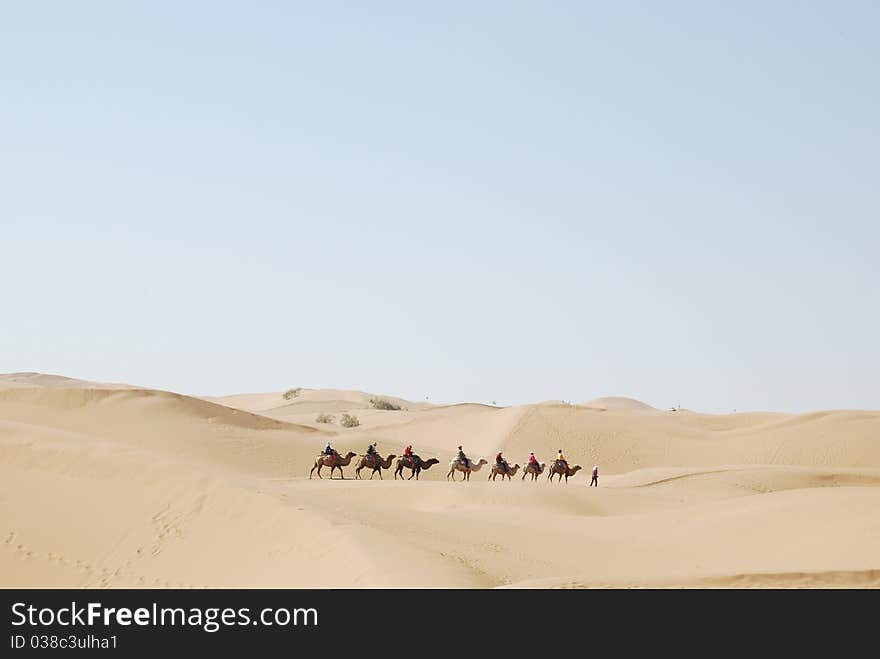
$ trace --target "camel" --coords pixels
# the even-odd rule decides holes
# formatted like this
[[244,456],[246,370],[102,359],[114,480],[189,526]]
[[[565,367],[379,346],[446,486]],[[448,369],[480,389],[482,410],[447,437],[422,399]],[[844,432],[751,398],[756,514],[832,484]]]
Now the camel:
[[546,463],[542,463],[538,465],[531,463],[527,463],[523,470],[522,480],[524,480],[527,475],[531,475],[531,480],[536,481],[539,475],[542,474],[546,466]]
[[327,455],[323,453],[318,455],[315,460],[315,463],[310,472],[310,480],[312,477],[312,473],[317,469],[318,478],[322,478],[321,473],[321,468],[326,466],[331,468],[330,478],[332,479],[334,470],[338,468],[340,471],[342,479],[344,479],[344,475],[342,467],[349,465],[352,458],[356,456],[356,453],[349,451],[344,457],[337,455]]
[[356,479],[360,479],[360,471],[364,468],[372,468],[371,479],[377,471],[380,475],[380,479],[382,479],[381,469],[390,469],[392,461],[397,455],[391,454],[383,461],[378,454],[368,454],[363,456],[359,459],[355,470],[356,474]]
[[506,476],[509,481],[521,466],[518,463],[513,465],[512,467],[508,465],[505,471],[504,466],[496,463],[492,465],[490,476],[489,474],[488,480],[496,481],[497,475],[502,475],[502,482]]
[[552,482],[553,476],[558,473],[559,477],[559,482],[561,482],[564,475],[565,477],[566,484],[569,477],[574,476],[582,467],[578,465],[566,468],[565,464],[557,460],[551,465],[549,476],[549,481]]
[[411,475],[407,480],[412,479],[414,475],[418,481],[420,471],[429,469],[432,465],[440,463],[437,458],[431,458],[425,462],[417,455],[413,454],[412,457],[404,456],[398,459],[395,468],[394,477],[396,480],[399,473],[402,478],[402,472],[405,467],[411,469]]
[[471,472],[479,471],[484,464],[488,464],[486,460],[481,458],[476,464],[470,459],[470,467],[466,467],[457,457],[449,463],[450,468],[447,474],[447,481],[452,475],[452,480],[455,480],[454,471],[460,471],[464,472],[464,476],[463,480],[469,480]]

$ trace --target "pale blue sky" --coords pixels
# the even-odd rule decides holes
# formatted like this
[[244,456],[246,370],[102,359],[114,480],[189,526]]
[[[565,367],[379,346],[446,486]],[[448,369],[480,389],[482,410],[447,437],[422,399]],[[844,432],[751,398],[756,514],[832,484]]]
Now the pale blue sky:
[[293,386],[357,388],[419,399],[521,402],[628,394],[662,408],[677,404],[699,410],[880,408],[880,180],[880,2],[539,2],[0,2],[0,219],[3,235],[0,269],[0,372],[34,370],[204,394],[281,389]]

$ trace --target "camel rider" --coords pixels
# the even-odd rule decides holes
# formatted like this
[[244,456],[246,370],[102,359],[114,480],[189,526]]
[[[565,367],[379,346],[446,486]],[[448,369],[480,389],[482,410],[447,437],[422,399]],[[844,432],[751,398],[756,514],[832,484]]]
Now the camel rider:
[[412,445],[407,445],[404,450],[404,457],[411,458],[413,454],[413,450]]
[[373,455],[371,456],[377,455],[377,451],[376,449],[377,443],[375,442],[368,446],[367,453],[369,455]]
[[558,454],[556,459],[558,462],[562,462],[565,466],[567,470],[568,468],[567,460],[564,457],[562,449],[558,449]]
[[338,456],[338,454],[336,450],[332,448],[331,443],[328,441],[323,451],[323,454],[331,457],[335,461]]
[[502,455],[502,451],[499,451],[495,458],[497,464],[503,468],[504,473],[507,473],[509,467],[507,462]]
[[458,455],[457,459],[468,469],[470,469],[469,460],[466,455],[463,451],[462,446],[458,446]]
[[530,451],[528,459],[528,463],[536,467],[538,466],[538,462],[533,451]]

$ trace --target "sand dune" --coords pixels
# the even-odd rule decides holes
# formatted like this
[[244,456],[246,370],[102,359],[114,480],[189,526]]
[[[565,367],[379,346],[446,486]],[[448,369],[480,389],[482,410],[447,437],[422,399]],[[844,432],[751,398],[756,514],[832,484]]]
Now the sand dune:
[[[319,587],[879,587],[880,576],[880,412],[828,411],[799,415],[765,413],[720,415],[659,411],[631,399],[601,398],[579,406],[556,402],[501,408],[475,404],[438,406],[381,396],[405,408],[398,411],[373,410],[368,393],[337,390],[303,390],[288,400],[279,392],[206,399],[126,385],[110,385],[31,373],[0,376],[0,583],[4,586],[288,586]],[[341,451],[361,452],[374,440],[383,454],[399,454],[408,442],[425,458],[435,456],[442,461],[414,481],[378,480],[308,480],[314,457],[328,439]],[[446,481],[447,463],[460,443],[474,460],[503,450],[511,462],[523,463],[530,449],[545,463],[560,449],[584,469],[567,483],[487,481],[486,468],[466,483]],[[337,425],[341,412],[357,415],[362,425],[348,430]],[[600,488],[588,488],[590,466],[600,465]],[[337,424],[316,424],[318,413],[336,414]]]
[[7,388],[30,388],[34,387],[51,388],[62,388],[66,389],[75,388],[130,389],[131,385],[116,383],[100,383],[57,375],[27,372],[0,374],[0,389]]
[[583,403],[583,406],[606,410],[627,411],[631,412],[640,411],[657,411],[655,408],[641,401],[625,397],[601,397]]

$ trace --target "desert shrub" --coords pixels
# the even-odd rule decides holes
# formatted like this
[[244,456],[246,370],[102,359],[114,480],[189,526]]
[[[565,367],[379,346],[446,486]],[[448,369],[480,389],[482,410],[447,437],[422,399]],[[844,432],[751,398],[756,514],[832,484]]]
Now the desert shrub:
[[344,427],[349,428],[359,426],[359,421],[356,416],[355,416],[346,413],[341,415],[340,424]]
[[373,398],[369,400],[371,404],[374,409],[385,410],[390,410],[394,411],[402,409],[401,407],[381,398]]
[[298,397],[302,389],[301,387],[297,388],[290,389],[284,392],[283,398],[287,400]]
[[329,424],[334,423],[335,419],[333,415],[322,413],[317,416],[315,420],[318,423],[322,423]]

